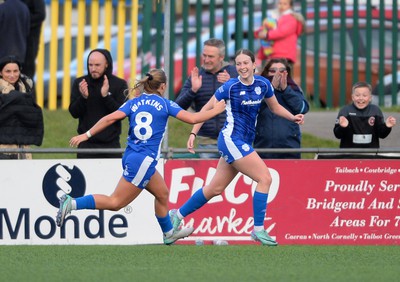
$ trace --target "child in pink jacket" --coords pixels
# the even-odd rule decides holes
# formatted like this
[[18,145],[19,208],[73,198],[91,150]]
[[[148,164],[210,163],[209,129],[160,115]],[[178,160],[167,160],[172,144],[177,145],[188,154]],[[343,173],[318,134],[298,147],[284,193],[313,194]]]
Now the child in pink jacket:
[[293,0],[278,0],[277,4],[276,27],[274,28],[267,28],[268,24],[274,19],[264,19],[263,26],[254,32],[255,38],[270,42],[271,46],[268,46],[269,50],[264,50],[263,43],[257,54],[258,58],[262,60],[274,58],[286,58],[293,65],[296,61],[297,39],[302,34],[304,25],[304,17],[300,14],[293,11]]

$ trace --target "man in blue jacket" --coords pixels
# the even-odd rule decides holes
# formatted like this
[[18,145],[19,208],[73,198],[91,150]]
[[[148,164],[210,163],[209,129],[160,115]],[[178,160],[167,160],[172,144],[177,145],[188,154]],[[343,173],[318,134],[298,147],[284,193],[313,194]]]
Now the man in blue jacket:
[[[225,44],[223,40],[212,38],[205,41],[202,54],[203,64],[200,68],[196,67],[191,72],[175,102],[180,105],[183,109],[188,109],[191,105],[195,111],[199,112],[204,105],[208,102],[218,88],[232,77],[237,77],[238,75],[235,67],[224,61],[225,55]],[[213,149],[217,150],[217,140],[219,132],[223,126],[226,119],[225,113],[222,113],[204,123],[197,136],[198,149]],[[218,153],[199,153],[200,158],[220,158]]]

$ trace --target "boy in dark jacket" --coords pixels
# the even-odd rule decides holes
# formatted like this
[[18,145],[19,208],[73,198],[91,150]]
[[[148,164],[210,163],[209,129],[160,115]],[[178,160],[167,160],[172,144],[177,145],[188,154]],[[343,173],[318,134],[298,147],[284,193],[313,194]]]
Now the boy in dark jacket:
[[396,123],[396,119],[392,116],[390,116],[385,120],[381,111],[378,106],[371,104],[372,96],[372,90],[371,85],[365,82],[356,82],[352,88],[352,103],[342,108],[339,112],[333,130],[336,138],[340,139],[340,148],[380,148],[379,138],[386,138],[390,133],[393,127]]

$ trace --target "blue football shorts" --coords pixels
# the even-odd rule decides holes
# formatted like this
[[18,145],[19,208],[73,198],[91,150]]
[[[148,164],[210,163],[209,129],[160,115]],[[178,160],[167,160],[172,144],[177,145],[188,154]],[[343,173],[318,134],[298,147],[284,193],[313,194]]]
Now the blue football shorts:
[[248,155],[254,151],[254,149],[251,145],[247,143],[242,140],[236,139],[234,140],[229,137],[225,137],[221,133],[218,138],[218,149],[220,154],[225,160],[229,164]]
[[141,189],[144,189],[147,185],[149,183],[150,179],[155,172],[158,161],[151,157],[147,155],[135,152],[129,146],[125,151],[124,155],[122,159],[123,173],[123,177],[129,182]]

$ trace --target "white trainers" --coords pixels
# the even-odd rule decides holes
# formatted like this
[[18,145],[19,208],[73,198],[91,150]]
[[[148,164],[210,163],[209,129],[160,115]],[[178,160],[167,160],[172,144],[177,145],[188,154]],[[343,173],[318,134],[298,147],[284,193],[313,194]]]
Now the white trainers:
[[189,236],[193,233],[194,229],[193,227],[189,227],[185,228],[181,228],[180,230],[173,230],[173,234],[171,236],[163,238],[164,242],[164,244],[169,245],[173,244],[173,243],[179,239],[184,238]]
[[66,215],[70,213],[72,208],[72,203],[71,205],[72,199],[69,195],[65,194],[60,198],[59,204],[60,202],[60,206],[58,212],[57,211],[56,222],[57,226],[62,227],[63,224],[65,219]]

